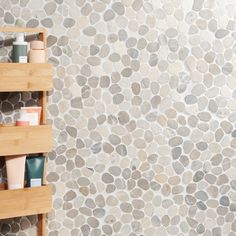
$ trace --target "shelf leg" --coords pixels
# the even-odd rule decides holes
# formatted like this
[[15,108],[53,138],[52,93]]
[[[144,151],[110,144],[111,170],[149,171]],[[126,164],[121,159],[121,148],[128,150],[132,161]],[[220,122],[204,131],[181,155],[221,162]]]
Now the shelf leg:
[[37,227],[38,231],[38,236],[46,236],[46,214],[39,214],[38,217],[38,223]]
[[39,99],[41,107],[42,107],[41,118],[41,122],[39,123],[44,124],[46,124],[46,113],[47,97],[47,92],[45,91],[39,92],[40,94],[40,99]]

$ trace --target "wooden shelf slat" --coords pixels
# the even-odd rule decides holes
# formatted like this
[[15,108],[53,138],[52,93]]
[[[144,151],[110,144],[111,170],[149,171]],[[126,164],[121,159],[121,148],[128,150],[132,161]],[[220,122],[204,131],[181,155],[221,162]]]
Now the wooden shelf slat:
[[12,155],[21,154],[38,153],[42,153],[51,151],[52,147],[52,130],[50,125],[41,125],[37,126],[10,126],[0,127],[0,156]]
[[44,28],[33,28],[17,27],[0,27],[0,32],[11,33],[9,32],[16,33],[18,32],[23,33],[44,33],[45,35],[45,31],[46,32]]
[[42,186],[40,187],[26,188],[22,189],[12,190],[0,190],[0,219],[3,219],[16,217],[30,215],[46,213],[50,211],[52,206],[52,197],[51,187],[49,186]]
[[4,92],[27,91],[47,91],[52,89],[52,65],[47,63],[0,63],[0,92]]

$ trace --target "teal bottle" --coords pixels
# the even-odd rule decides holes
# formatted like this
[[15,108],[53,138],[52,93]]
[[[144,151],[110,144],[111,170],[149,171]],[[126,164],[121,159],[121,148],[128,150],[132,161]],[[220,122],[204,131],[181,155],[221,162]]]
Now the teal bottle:
[[28,43],[24,41],[24,33],[17,33],[16,37],[16,41],[13,42],[12,60],[15,63],[27,63],[27,59]]
[[41,156],[38,156],[34,157],[28,157],[26,160],[26,169],[27,183],[27,187],[35,187],[42,186],[43,184],[44,165],[45,157]]

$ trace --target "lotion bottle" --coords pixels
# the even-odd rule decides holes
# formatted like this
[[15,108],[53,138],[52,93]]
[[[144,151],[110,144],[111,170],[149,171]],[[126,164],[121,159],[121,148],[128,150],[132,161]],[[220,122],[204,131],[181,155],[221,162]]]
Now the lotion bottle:
[[42,41],[36,40],[31,42],[30,41],[30,46],[29,59],[29,63],[45,63],[45,55],[44,42]]
[[28,44],[25,40],[24,42],[24,33],[17,33],[16,36],[16,41],[13,42],[12,60],[15,63],[27,63],[27,56]]
[[7,175],[8,190],[17,189],[24,188],[24,183],[25,165],[26,155],[16,155],[12,156],[5,156]]

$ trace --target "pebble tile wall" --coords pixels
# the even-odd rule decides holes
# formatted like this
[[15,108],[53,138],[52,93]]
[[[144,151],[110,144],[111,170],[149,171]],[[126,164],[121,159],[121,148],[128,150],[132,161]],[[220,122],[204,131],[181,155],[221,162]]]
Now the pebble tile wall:
[[[48,30],[49,61],[54,64],[54,91],[49,95],[48,122],[53,124],[54,136],[54,150],[49,154],[47,168],[47,181],[53,185],[53,211],[49,215],[47,227],[48,236],[96,236],[103,235],[126,236],[202,235],[207,236],[236,236],[236,160],[235,156],[236,138],[236,77],[236,0],[54,0],[0,0],[0,24],[33,27],[43,26]],[[0,222],[1,235],[16,236],[36,235],[35,226],[37,220],[35,216],[13,219]],[[25,93],[3,95],[0,105],[2,110],[1,119],[11,120],[11,109],[19,107],[25,101],[35,102],[35,95]],[[0,52],[4,59],[7,55],[7,50],[1,47]]]

